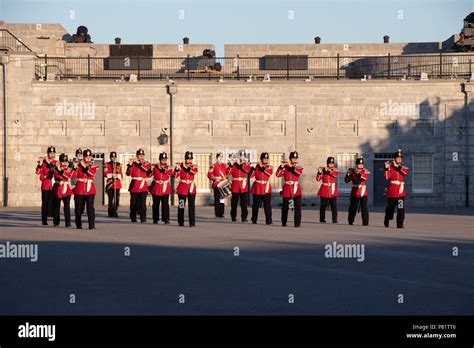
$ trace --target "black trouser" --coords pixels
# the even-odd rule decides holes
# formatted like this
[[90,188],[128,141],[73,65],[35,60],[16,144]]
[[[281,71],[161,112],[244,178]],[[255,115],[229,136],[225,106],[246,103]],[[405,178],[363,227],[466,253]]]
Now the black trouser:
[[58,197],[53,197],[53,221],[55,226],[59,225],[60,223],[60,210],[61,200],[63,203],[63,209],[65,221],[65,225],[67,226],[71,226],[70,202],[70,197],[71,196],[66,196],[68,197],[56,198]]
[[162,221],[166,223],[168,223],[170,218],[169,215],[170,215],[169,206],[169,195],[152,195],[153,199],[153,222],[158,222],[160,216],[159,212],[160,204],[161,204],[162,217]]
[[220,202],[221,196],[221,195],[218,188],[216,187],[212,190],[214,190],[214,206],[215,216],[218,217],[223,217],[224,215],[225,209],[225,204]]
[[387,206],[385,210],[385,223],[386,221],[387,225],[389,220],[393,220],[395,208],[397,207],[397,220],[396,218],[397,226],[398,228],[402,228],[404,224],[405,212],[404,205],[405,207],[405,197],[401,197],[399,198],[387,198],[388,202]]
[[236,221],[237,213],[237,206],[240,198],[241,213],[241,217],[242,221],[246,221],[248,216],[248,211],[247,207],[248,199],[248,193],[246,192],[234,193],[233,191],[231,199],[231,217],[232,221]]
[[146,221],[146,214],[147,210],[146,205],[146,200],[148,193],[148,191],[144,192],[136,193],[130,193],[131,197],[130,210],[130,218],[132,222],[136,222],[137,210],[139,211],[140,219],[141,223]]
[[320,222],[325,222],[325,214],[327,205],[330,204],[332,213],[332,219],[333,223],[337,223],[337,197],[327,198],[321,197],[320,214]]
[[263,200],[263,204],[266,221],[266,224],[271,224],[272,222],[272,218],[271,197],[271,193],[266,194],[262,195],[257,194],[253,194],[252,216],[251,220],[255,223],[257,222],[259,209],[261,203]]
[[[297,197],[289,198],[283,198],[282,211],[281,218],[283,227],[284,226],[286,226],[288,217],[288,212],[290,208],[294,209],[294,226],[298,228],[301,224],[301,217],[302,197],[300,196],[295,196]],[[290,201],[293,200],[293,205],[294,206],[290,207]]]
[[188,205],[189,225],[191,226],[195,226],[195,199],[196,195],[194,194],[188,193],[188,195],[178,195],[179,199],[178,204],[178,223],[180,226],[184,226],[184,213],[186,202],[187,199],[188,201]]
[[50,190],[42,190],[42,200],[41,211],[42,223],[45,224],[47,223],[47,218],[53,214],[51,214],[52,200],[52,191]]
[[368,225],[369,223],[368,201],[368,196],[364,196],[366,197],[352,197],[350,198],[350,202],[348,218],[348,222],[351,224],[354,222],[357,211],[358,205],[360,204],[361,215],[362,219],[363,225]]
[[112,187],[107,190],[108,200],[108,216],[110,217],[114,217],[118,216],[118,210],[120,199],[120,189],[115,189]]
[[87,213],[89,228],[95,228],[95,210],[94,206],[95,194],[93,195],[75,195],[75,223],[77,227],[82,227],[82,214],[87,206]]

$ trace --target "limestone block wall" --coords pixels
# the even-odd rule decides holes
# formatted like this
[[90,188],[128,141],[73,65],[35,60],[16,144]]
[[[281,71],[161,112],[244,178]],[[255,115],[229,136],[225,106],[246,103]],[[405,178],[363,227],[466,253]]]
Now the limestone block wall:
[[[373,174],[368,184],[372,204],[377,176],[381,175],[375,167],[381,154],[390,154],[400,146],[404,149],[406,165],[412,167],[415,154],[433,154],[433,192],[413,192],[412,177],[407,178],[408,206],[460,206],[464,205],[466,155],[465,148],[465,120],[464,95],[461,91],[461,81],[331,81],[306,82],[281,81],[245,83],[236,81],[216,82],[175,82],[176,93],[173,97],[173,161],[181,160],[186,149],[198,154],[207,154],[213,159],[217,151],[235,151],[244,148],[257,158],[262,151],[286,155],[295,148],[299,151],[305,172],[302,181],[305,205],[318,203],[316,194],[319,184],[315,182],[314,175],[318,167],[324,165],[328,155],[364,154],[368,168]],[[76,147],[89,147],[96,153],[103,153],[107,159],[109,151],[115,150],[120,154],[134,154],[138,147],[143,147],[149,160],[156,162],[161,151],[169,151],[169,143],[161,146],[159,138],[163,130],[169,134],[170,101],[165,84],[158,81],[142,81],[137,83],[106,81],[34,81],[34,63],[30,56],[11,56],[7,66],[8,122],[8,170],[10,181],[9,206],[38,206],[40,202],[39,182],[34,173],[37,158],[44,153],[47,146],[53,143],[60,152],[74,153]],[[470,175],[474,174],[474,135],[471,104],[470,100]],[[210,194],[203,191],[198,194],[198,204],[210,203]],[[125,192],[122,200],[124,207],[129,202]],[[340,202],[346,202],[347,194],[343,193]],[[279,195],[275,192],[274,202],[279,202]],[[471,182],[471,204],[474,199]],[[208,171],[205,164],[200,171]]]

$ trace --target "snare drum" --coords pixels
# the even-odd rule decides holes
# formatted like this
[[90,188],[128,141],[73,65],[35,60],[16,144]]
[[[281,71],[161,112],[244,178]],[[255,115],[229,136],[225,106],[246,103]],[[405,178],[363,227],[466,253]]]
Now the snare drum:
[[219,191],[221,199],[221,200],[226,198],[230,196],[232,192],[231,191],[231,181],[230,181],[226,179],[218,183],[217,187]]

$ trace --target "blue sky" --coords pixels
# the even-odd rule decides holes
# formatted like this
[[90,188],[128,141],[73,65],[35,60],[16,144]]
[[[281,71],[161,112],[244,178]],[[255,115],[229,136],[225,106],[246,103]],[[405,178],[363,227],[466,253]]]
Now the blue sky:
[[113,43],[113,39],[118,36],[122,38],[122,43],[181,43],[183,37],[188,35],[191,43],[210,43],[216,46],[218,55],[222,55],[224,43],[313,43],[313,38],[317,35],[321,37],[323,43],[358,43],[381,42],[384,35],[388,34],[393,42],[442,41],[461,29],[463,17],[474,10],[474,0],[238,0],[222,1],[212,0],[75,0],[0,0],[0,19],[7,22],[24,23],[60,23],[71,33],[75,32],[78,25],[86,25],[95,43]]

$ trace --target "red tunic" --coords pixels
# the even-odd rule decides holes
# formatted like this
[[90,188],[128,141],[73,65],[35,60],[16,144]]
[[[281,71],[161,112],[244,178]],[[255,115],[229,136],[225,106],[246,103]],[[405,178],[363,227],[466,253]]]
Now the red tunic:
[[322,174],[317,173],[316,178],[317,181],[322,181],[322,183],[317,194],[321,197],[325,198],[329,198],[338,197],[338,189],[336,185],[336,179],[338,175],[338,169],[331,169],[325,172],[324,169]]
[[209,169],[207,176],[208,176],[209,180],[213,181],[212,186],[212,188],[215,188],[222,181],[228,178],[229,173],[230,169],[226,164],[222,163],[214,163]]
[[230,174],[232,177],[232,184],[231,193],[238,193],[242,192],[243,193],[248,192],[247,181],[247,174],[251,172],[251,168],[249,164],[240,164],[234,163],[230,170]]
[[[108,187],[118,189],[122,188],[122,182],[121,184],[123,174],[122,169],[122,167],[119,162],[115,162],[115,170],[114,167],[114,162],[110,161],[105,164],[104,172],[104,176],[106,179],[106,187]],[[113,177],[114,173],[118,176],[115,179],[115,181]]]
[[96,165],[90,165],[83,167],[82,163],[79,162],[77,172],[77,182],[73,192],[76,195],[96,195],[96,189],[94,184],[94,180],[95,176],[98,166]]
[[133,164],[127,166],[127,170],[126,174],[132,178],[129,188],[129,192],[134,193],[148,192],[148,186],[145,180],[150,176],[152,172],[150,163],[145,161],[146,162],[139,163],[133,162]]
[[194,181],[194,178],[198,171],[198,167],[191,165],[185,168],[182,163],[178,170],[174,169],[174,174],[175,178],[180,178],[180,181],[176,190],[177,194],[181,195],[196,194],[196,185]]
[[346,175],[345,180],[346,183],[352,182],[353,185],[350,196],[353,197],[364,197],[368,196],[368,193],[366,185],[366,181],[369,176],[369,172],[365,169],[360,169],[362,170],[355,169],[355,171],[351,171],[349,175]]
[[49,165],[45,158],[40,167],[37,166],[36,170],[36,174],[38,175],[41,182],[41,190],[45,190],[47,191],[52,190],[53,184],[52,180],[54,175],[54,168],[56,167],[57,161],[53,159]]
[[151,193],[158,196],[169,195],[171,191],[170,190],[170,178],[173,174],[173,169],[166,165],[162,168],[156,165],[153,168],[153,180],[152,184]]
[[270,185],[270,178],[274,170],[269,166],[263,166],[259,163],[252,172],[251,177],[255,177],[255,181],[252,187],[252,194],[263,195],[273,192]]
[[53,196],[57,198],[62,198],[66,197],[71,196],[72,192],[71,186],[70,179],[77,177],[77,170],[71,168],[67,168],[64,170],[60,170],[57,168],[55,168],[54,177],[54,183],[52,191]]
[[283,167],[279,166],[276,173],[277,177],[284,177],[284,183],[283,188],[280,194],[284,198],[288,198],[297,197],[302,195],[302,191],[298,181],[300,176],[303,172],[303,167],[298,167],[286,165]]
[[398,170],[391,164],[389,168],[384,171],[385,178],[390,181],[390,183],[386,193],[386,197],[390,198],[394,198],[405,197],[406,195],[404,178],[409,172],[409,168],[400,165]]

